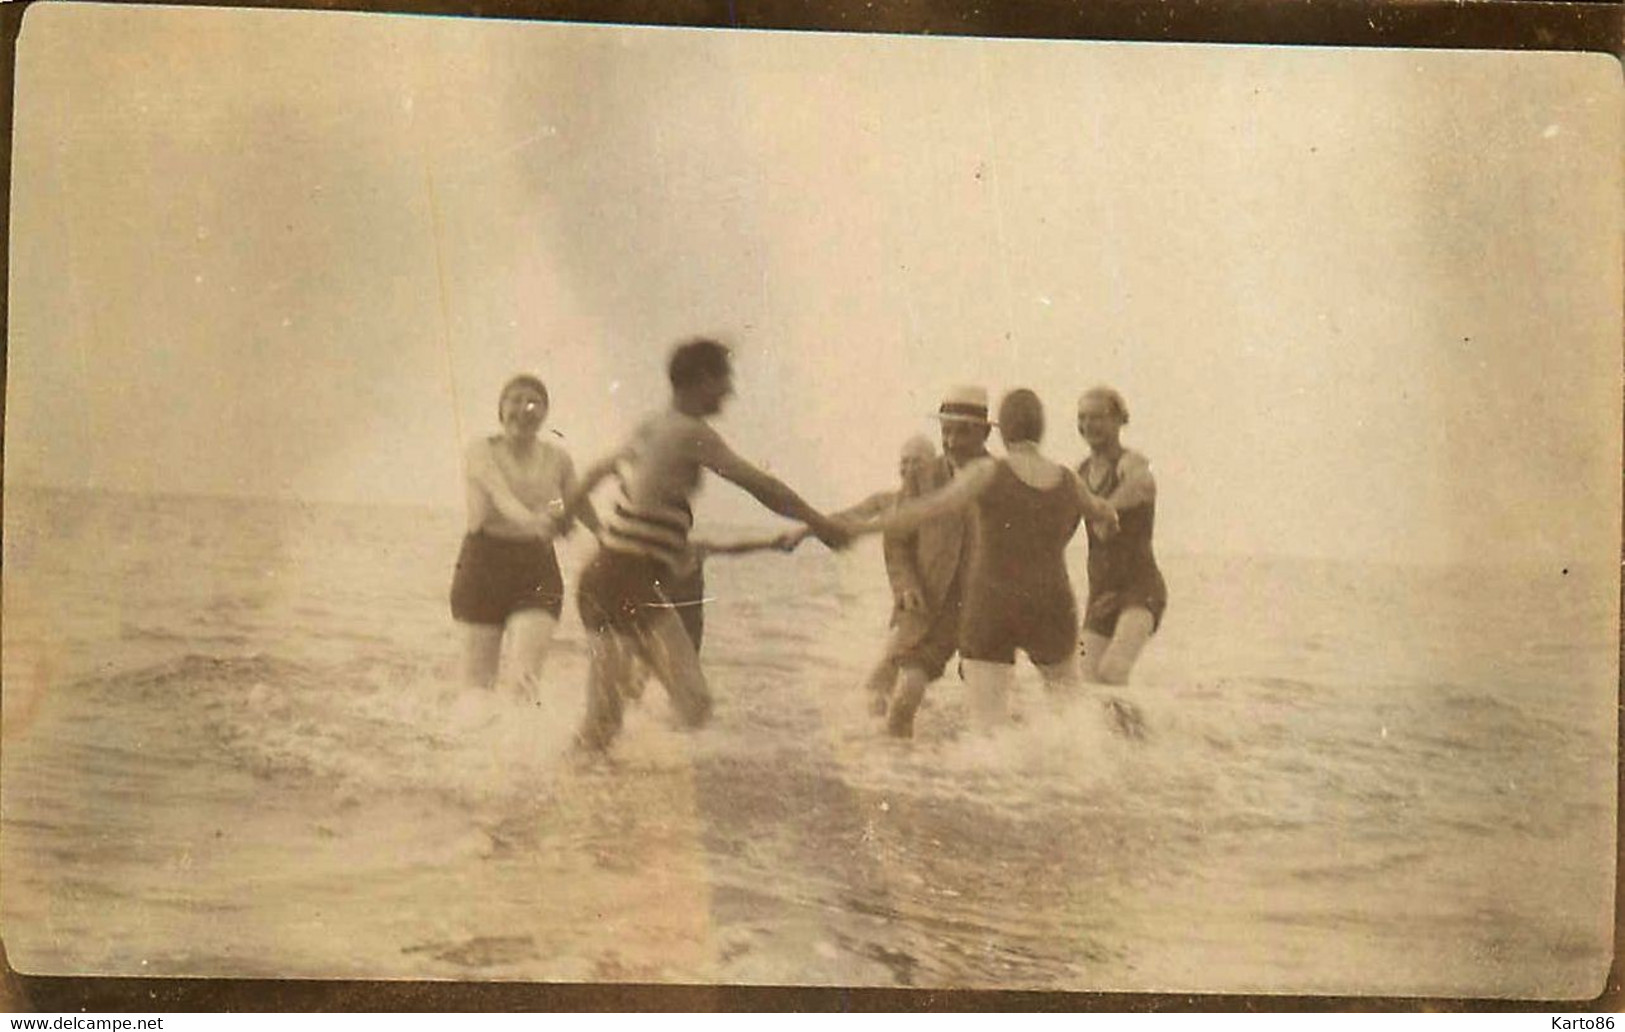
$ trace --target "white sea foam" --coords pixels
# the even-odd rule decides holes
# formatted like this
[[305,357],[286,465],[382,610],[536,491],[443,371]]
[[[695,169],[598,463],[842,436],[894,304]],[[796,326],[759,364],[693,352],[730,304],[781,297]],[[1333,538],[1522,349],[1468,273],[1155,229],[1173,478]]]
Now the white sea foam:
[[[8,572],[2,852],[8,887],[0,902],[11,960],[38,970],[120,973],[811,981],[1086,988],[1269,987],[1477,993],[1587,988],[1610,951],[1617,575],[1547,581],[1260,563],[1169,561],[1173,606],[1124,696],[1145,716],[1141,740],[1114,731],[1095,686],[1056,710],[1027,667],[1018,669],[1017,723],[986,737],[972,733],[953,671],[930,689],[911,742],[887,738],[858,688],[885,635],[885,582],[873,551],[830,563],[817,552],[712,561],[705,655],[718,711],[700,733],[677,730],[660,687],[650,685],[608,758],[580,758],[568,748],[585,700],[582,634],[570,607],[536,698],[468,689],[454,679],[458,634],[444,609],[458,520],[365,510],[289,509],[190,499],[65,506],[75,519],[41,518],[8,492],[6,518],[28,521],[27,563]],[[1292,610],[1237,608],[1233,599],[1294,599]]]

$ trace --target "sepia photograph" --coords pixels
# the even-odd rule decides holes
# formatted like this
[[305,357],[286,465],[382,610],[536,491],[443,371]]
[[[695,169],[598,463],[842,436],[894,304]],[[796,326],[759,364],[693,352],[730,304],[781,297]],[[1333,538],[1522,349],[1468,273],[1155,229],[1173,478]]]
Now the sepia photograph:
[[28,9],[16,48],[5,413],[0,738],[0,940],[21,975],[1019,990],[1576,1000],[1599,996],[1614,964],[1620,654],[1625,84],[1608,54],[876,35],[62,2]]

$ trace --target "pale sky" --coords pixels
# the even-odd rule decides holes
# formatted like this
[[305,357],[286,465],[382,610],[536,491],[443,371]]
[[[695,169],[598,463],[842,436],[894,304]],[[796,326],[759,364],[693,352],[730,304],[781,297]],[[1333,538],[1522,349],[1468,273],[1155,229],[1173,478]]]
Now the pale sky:
[[[1042,42],[607,27],[311,12],[38,5],[27,12],[18,51],[5,462],[13,482],[457,506],[461,440],[495,430],[495,394],[508,374],[535,371],[553,390],[552,425],[582,465],[611,447],[640,414],[665,403],[664,355],[682,336],[716,333],[736,346],[739,395],[718,425],[741,452],[778,472],[817,506],[834,509],[893,482],[896,449],[955,382],[1038,389],[1051,416],[1046,451],[1074,464],[1084,453],[1071,420],[1077,394],[1097,382],[1119,386],[1134,414],[1124,439],[1150,456],[1159,480],[1159,547],[1172,552],[1259,552],[1402,561],[1513,559],[1614,562],[1620,552],[1622,99],[1619,63],[1604,55]],[[749,518],[749,499],[713,481],[700,516]]]

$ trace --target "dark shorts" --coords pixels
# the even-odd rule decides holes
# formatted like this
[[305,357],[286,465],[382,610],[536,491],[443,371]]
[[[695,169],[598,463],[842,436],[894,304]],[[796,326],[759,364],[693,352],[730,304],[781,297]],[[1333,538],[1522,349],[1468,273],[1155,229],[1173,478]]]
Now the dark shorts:
[[1077,622],[1075,602],[1069,588],[1030,594],[981,592],[967,598],[960,633],[960,649],[963,659],[1006,664],[1014,663],[1017,650],[1024,651],[1034,664],[1049,665],[1059,663],[1071,656],[1077,647]]
[[912,668],[922,670],[931,682],[941,678],[948,662],[958,650],[961,619],[961,607],[959,593],[956,585],[950,589],[944,602],[931,616],[923,634],[914,637],[910,644],[894,651],[892,658],[897,668]]
[[670,569],[655,558],[600,548],[581,575],[578,591],[578,606],[584,627],[594,633],[608,628],[627,633],[634,632],[652,612],[671,611],[673,607],[663,585],[674,580]]
[[561,573],[552,544],[538,540],[508,540],[476,532],[465,535],[458,558],[450,595],[451,612],[457,621],[470,624],[502,626],[514,613],[524,610],[543,610],[558,619],[564,597]]
[[1088,601],[1084,623],[1085,630],[1110,639],[1115,633],[1119,617],[1123,611],[1133,608],[1143,608],[1150,612],[1153,618],[1153,634],[1158,629],[1166,607],[1167,599],[1165,591],[1150,587],[1137,590],[1092,592]]
[[695,565],[692,571],[684,575],[664,575],[661,586],[670,603],[676,607],[676,611],[697,653],[700,651],[704,628],[704,607],[703,603],[705,592],[704,565]]

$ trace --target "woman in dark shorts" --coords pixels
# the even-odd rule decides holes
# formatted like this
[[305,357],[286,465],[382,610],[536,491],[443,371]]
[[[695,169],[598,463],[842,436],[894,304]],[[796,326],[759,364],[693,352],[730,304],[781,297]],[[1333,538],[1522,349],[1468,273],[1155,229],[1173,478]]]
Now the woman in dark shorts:
[[[458,558],[450,595],[452,615],[464,627],[463,681],[487,689],[497,684],[504,637],[510,640],[516,667],[507,677],[522,694],[533,694],[559,618],[565,593],[552,539],[569,528],[555,520],[564,496],[574,487],[575,475],[570,458],[559,446],[538,437],[550,405],[546,388],[537,377],[522,374],[508,381],[498,399],[502,433],[473,441],[464,456],[469,527]],[[595,530],[597,518],[589,506],[580,510],[581,521]]]
[[1063,553],[1084,516],[1114,526],[1117,516],[1109,504],[1089,494],[1075,472],[1044,457],[1037,448],[1045,427],[1041,402],[1031,390],[1019,389],[1008,393],[1000,403],[997,422],[1007,453],[1003,459],[983,458],[964,466],[948,486],[914,501],[900,504],[892,515],[860,525],[862,532],[905,530],[922,522],[974,505],[977,509],[976,540],[966,584],[958,642],[973,722],[986,730],[1004,721],[1017,651],[1025,652],[1050,688],[1077,689],[1081,684],[1078,668],[1076,605]]
[[1121,395],[1111,387],[1096,387],[1084,393],[1078,403],[1078,431],[1091,450],[1078,471],[1090,491],[1114,505],[1121,524],[1116,534],[1089,527],[1089,596],[1081,638],[1082,672],[1086,680],[1113,685],[1126,685],[1133,667],[1152,634],[1158,629],[1167,603],[1167,589],[1152,549],[1157,489],[1146,457],[1121,446],[1121,428],[1128,423],[1128,411]]

